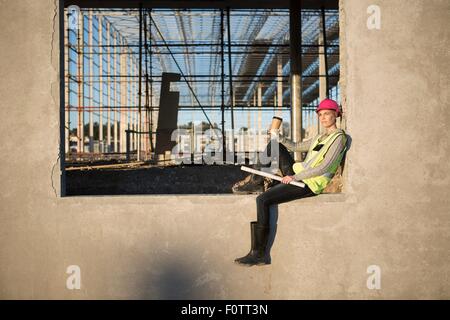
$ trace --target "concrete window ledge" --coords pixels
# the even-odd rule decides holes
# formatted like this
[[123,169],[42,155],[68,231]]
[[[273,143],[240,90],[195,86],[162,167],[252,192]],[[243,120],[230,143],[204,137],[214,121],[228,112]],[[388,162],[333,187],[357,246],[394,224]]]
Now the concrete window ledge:
[[[142,205],[161,205],[165,206],[172,205],[178,205],[182,203],[200,205],[228,205],[232,203],[236,205],[254,205],[257,194],[244,195],[226,194],[168,194],[166,195],[108,195],[86,196],[75,196],[60,198],[63,203],[74,204],[79,205],[80,203],[89,204],[95,203],[97,205],[107,204]],[[350,194],[340,193],[334,194],[321,194],[317,196],[304,198],[288,202],[289,205],[298,203],[307,204],[342,203],[347,203],[354,202],[354,198]]]

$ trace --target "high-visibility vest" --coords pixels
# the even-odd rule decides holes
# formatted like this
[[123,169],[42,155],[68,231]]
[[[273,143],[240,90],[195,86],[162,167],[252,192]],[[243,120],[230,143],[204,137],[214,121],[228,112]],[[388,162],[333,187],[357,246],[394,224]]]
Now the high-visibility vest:
[[[311,144],[309,150],[305,159],[304,163],[306,163],[312,159],[315,158],[310,165],[311,168],[317,167],[323,160],[327,152],[334,141],[342,134],[344,138],[344,148],[340,154],[334,162],[327,168],[327,172],[322,175],[309,178],[302,180],[315,194],[320,194],[324,190],[331,180],[336,172],[340,164],[346,150],[346,146],[347,138],[343,130],[337,130],[324,139],[323,141],[319,142],[319,135]],[[293,169],[296,174],[306,170],[301,162],[293,164]],[[319,144],[323,145],[319,151],[312,150]]]

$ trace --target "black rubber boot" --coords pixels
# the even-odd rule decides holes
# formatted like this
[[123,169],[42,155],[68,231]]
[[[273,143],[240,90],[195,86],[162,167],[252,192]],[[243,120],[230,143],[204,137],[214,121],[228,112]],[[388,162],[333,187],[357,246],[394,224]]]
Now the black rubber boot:
[[245,266],[262,265],[270,264],[270,258],[266,251],[268,241],[269,231],[270,230],[268,226],[261,226],[256,223],[258,222],[251,222],[251,247],[250,252],[246,256],[239,258],[235,259],[235,263]]
[[246,261],[247,257],[251,256],[256,250],[255,234],[256,230],[256,226],[257,222],[255,221],[254,221],[250,223],[251,244],[251,248],[249,252],[246,256],[240,258],[236,258],[235,261],[236,263],[241,264],[242,261]]

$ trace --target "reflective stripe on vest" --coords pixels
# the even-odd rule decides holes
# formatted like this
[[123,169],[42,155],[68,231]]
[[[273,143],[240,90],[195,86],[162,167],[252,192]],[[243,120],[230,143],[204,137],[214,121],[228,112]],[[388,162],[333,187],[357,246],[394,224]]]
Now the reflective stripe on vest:
[[[310,147],[304,162],[305,163],[312,160],[309,167],[313,168],[318,166],[323,160],[327,152],[333,143],[340,135],[344,135],[344,148],[335,161],[328,167],[326,172],[322,175],[302,180],[315,194],[320,194],[330,182],[338,168],[346,150],[346,141],[347,139],[344,130],[340,130],[333,133],[320,143],[319,142],[320,135],[314,140]],[[293,165],[293,169],[296,174],[306,170],[301,163],[296,163]],[[318,151],[312,150],[319,144],[323,144],[323,147]]]

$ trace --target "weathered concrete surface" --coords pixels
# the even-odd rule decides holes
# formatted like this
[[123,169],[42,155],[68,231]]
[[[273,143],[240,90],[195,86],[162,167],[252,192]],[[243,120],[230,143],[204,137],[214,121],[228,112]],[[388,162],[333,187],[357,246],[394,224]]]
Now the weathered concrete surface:
[[[0,82],[2,166],[0,172],[0,298],[38,298],[62,299],[127,298],[344,298],[450,298],[450,227],[448,190],[450,186],[449,107],[449,1],[377,0],[382,12],[381,30],[366,29],[367,7],[374,1],[348,0],[341,2],[342,71],[348,132],[353,136],[353,146],[347,157],[345,195],[326,195],[281,205],[277,238],[272,251],[273,265],[264,267],[240,268],[231,261],[248,250],[248,222],[255,217],[254,196],[135,196],[58,198],[54,193],[58,188],[58,170],[51,171],[57,160],[59,131],[58,30],[54,30],[54,1],[1,1],[0,21],[1,39],[0,60],[2,64]],[[66,267],[79,264],[82,274],[82,290],[66,290]],[[381,266],[381,290],[368,290],[366,268],[372,264]]]

